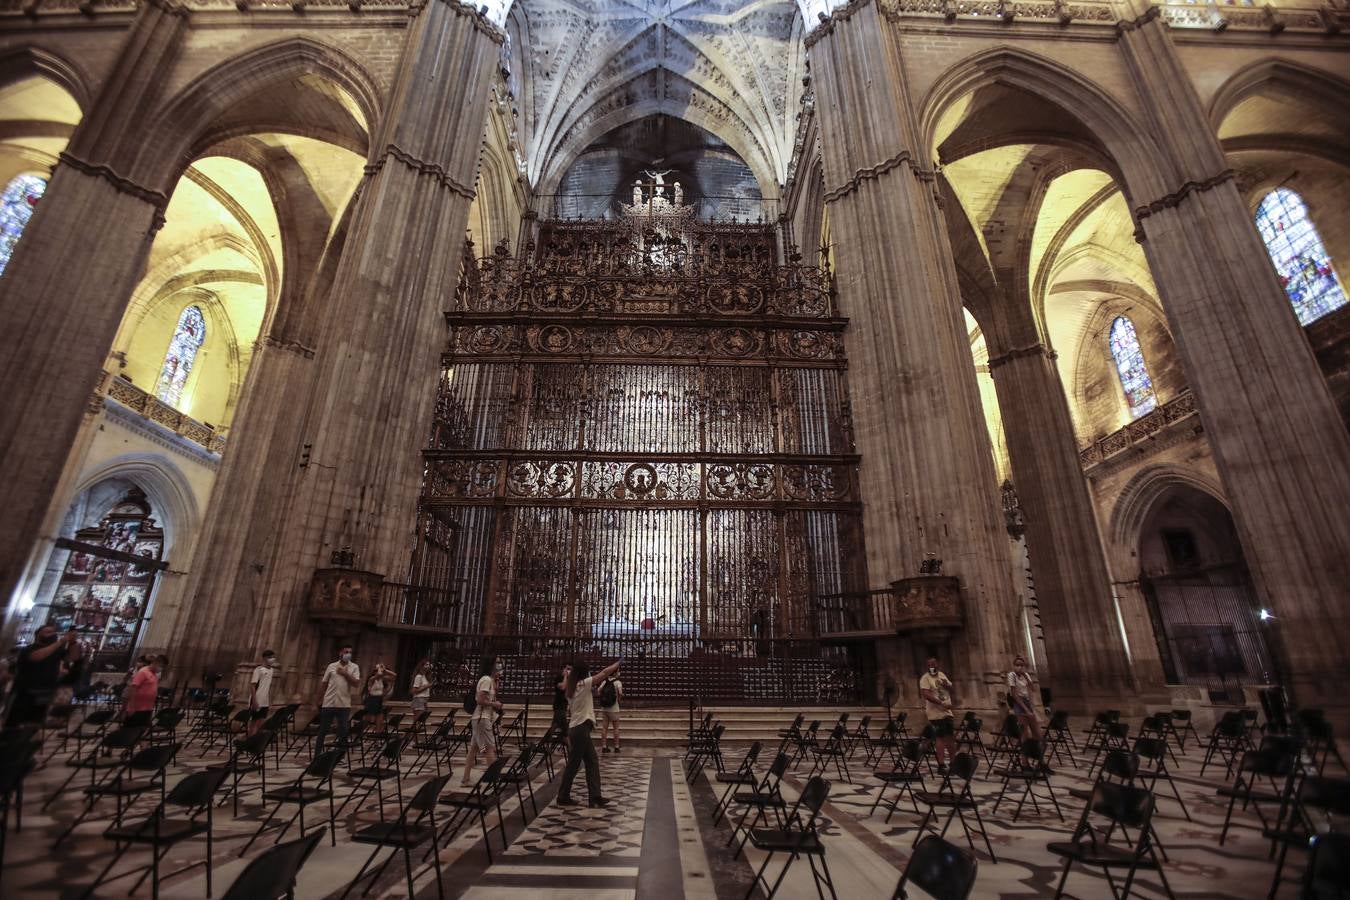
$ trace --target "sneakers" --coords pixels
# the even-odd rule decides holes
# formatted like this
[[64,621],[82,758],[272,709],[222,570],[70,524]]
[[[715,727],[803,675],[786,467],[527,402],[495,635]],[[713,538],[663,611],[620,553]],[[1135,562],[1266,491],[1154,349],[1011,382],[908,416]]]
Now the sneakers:
[[608,798],[601,797],[594,800],[589,801],[588,805],[592,808],[600,808],[607,807],[612,801]]
[[556,805],[567,807],[574,806],[576,805],[576,801],[569,797],[564,797],[558,796],[554,801]]

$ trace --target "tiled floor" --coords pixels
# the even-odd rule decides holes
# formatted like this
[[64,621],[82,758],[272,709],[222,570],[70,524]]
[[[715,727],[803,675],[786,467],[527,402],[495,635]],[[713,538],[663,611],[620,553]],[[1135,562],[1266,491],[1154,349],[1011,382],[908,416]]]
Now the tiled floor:
[[[703,776],[687,782],[676,751],[627,750],[623,756],[602,756],[604,792],[614,803],[607,810],[553,804],[557,782],[538,769],[533,782],[540,814],[526,800],[525,819],[513,793],[502,804],[508,850],[495,830],[491,863],[476,820],[441,850],[443,896],[475,900],[648,898],[702,900],[743,896],[764,856],[752,848],[737,860],[726,847],[730,827],[710,825],[715,790]],[[1166,871],[1175,895],[1186,898],[1259,897],[1269,890],[1273,869],[1251,813],[1240,813],[1224,847],[1217,844],[1226,805],[1215,795],[1223,771],[1199,778],[1199,753],[1193,747],[1176,768],[1179,788],[1194,821],[1187,821],[1168,792],[1161,801],[1156,830],[1169,855]],[[74,791],[61,796],[44,812],[39,807],[68,771],[58,760],[30,777],[21,832],[10,831],[0,889],[3,898],[80,898],[110,857],[112,845],[101,836],[113,804],[100,804],[103,820],[87,822],[56,850],[52,843],[77,813],[82,800]],[[848,781],[834,777],[821,826],[838,897],[848,900],[890,897],[917,833],[918,817],[906,801],[887,824],[884,811],[868,814],[879,785],[857,755]],[[1066,838],[1083,804],[1068,791],[1088,784],[1085,771],[1063,764],[1052,781],[1066,820],[1044,805],[1038,814],[1028,806],[1015,824],[1007,804],[995,814],[991,808],[998,781],[980,773],[975,786],[997,865],[977,836],[975,849],[980,865],[975,897],[1039,898],[1052,895],[1060,870],[1045,844]],[[348,888],[370,851],[347,840],[354,829],[379,820],[374,797],[358,811],[348,810],[339,821],[337,847],[325,838],[301,874],[297,897],[337,898]],[[213,894],[220,897],[246,863],[271,845],[272,834],[262,837],[241,860],[238,853],[267,813],[256,788],[243,796],[237,818],[228,802],[214,811]],[[160,894],[167,899],[206,897],[204,871],[200,868],[166,879]],[[405,866],[398,857],[372,887],[370,897],[407,897]],[[808,866],[803,860],[791,866],[778,896],[785,898],[815,898]],[[1083,899],[1109,896],[1101,876],[1077,868],[1068,883],[1068,891]],[[204,841],[172,849],[162,865],[165,873],[203,859]],[[415,896],[438,897],[434,869],[413,855]],[[188,750],[171,771],[169,783],[212,762]],[[294,779],[300,765],[292,758],[268,774],[269,787]],[[785,796],[794,800],[810,772],[805,763],[785,779]],[[1136,884],[1136,896],[1163,896],[1155,873],[1144,873]],[[94,896],[125,896],[133,878],[112,882]],[[145,851],[133,850],[113,874],[149,858]],[[307,824],[328,819],[323,803],[306,812]],[[423,773],[403,783],[408,797],[427,776]],[[337,778],[339,802],[351,788],[345,776]],[[947,837],[964,845],[960,824],[954,823]],[[391,790],[384,814],[395,816],[398,802]],[[1294,882],[1287,881],[1280,896],[1295,897]],[[1301,873],[1302,859],[1294,855],[1288,870]],[[354,885],[351,896],[359,896],[367,882]],[[150,897],[148,882],[134,896]],[[731,750],[728,762],[733,765],[741,751]],[[761,772],[772,754],[765,750]],[[579,782],[574,796],[586,796]]]

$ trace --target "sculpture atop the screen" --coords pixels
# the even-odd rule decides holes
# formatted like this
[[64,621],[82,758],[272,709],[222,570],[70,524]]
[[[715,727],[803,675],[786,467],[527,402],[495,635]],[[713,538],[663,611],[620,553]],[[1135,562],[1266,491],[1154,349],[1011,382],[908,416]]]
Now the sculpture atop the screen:
[[627,216],[643,219],[659,219],[685,220],[693,218],[694,207],[685,205],[683,185],[675,179],[668,183],[665,178],[672,170],[653,171],[646,170],[632,184],[632,204],[621,204]]

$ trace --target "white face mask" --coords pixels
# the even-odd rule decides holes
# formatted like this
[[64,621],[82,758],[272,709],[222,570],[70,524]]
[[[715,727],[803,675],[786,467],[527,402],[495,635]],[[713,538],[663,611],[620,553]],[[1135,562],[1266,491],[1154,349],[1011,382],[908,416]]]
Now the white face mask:
[[352,653],[343,653],[341,656],[341,660],[344,662],[350,662],[352,658]]
[[272,667],[279,667],[280,663],[279,659],[274,657],[269,660],[269,665]]
[[929,670],[928,670],[930,674],[935,675],[939,672],[937,667],[929,667]]

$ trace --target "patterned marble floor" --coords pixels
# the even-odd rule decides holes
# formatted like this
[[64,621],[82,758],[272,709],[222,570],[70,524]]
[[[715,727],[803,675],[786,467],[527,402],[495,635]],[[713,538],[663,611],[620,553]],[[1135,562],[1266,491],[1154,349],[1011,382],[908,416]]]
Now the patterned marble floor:
[[[610,808],[560,807],[553,802],[557,784],[540,768],[532,776],[539,815],[527,800],[523,811],[512,793],[501,806],[509,850],[494,829],[490,862],[476,821],[441,850],[443,897],[488,900],[551,898],[710,900],[743,897],[763,856],[752,848],[738,859],[725,847],[730,828],[710,825],[715,794],[706,777],[687,780],[675,750],[634,750],[601,760],[604,793],[614,801]],[[1193,748],[1176,767],[1178,787],[1194,821],[1187,821],[1170,796],[1162,800],[1156,829],[1170,856],[1166,872],[1176,896],[1190,900],[1265,896],[1273,872],[1252,813],[1237,813],[1237,825],[1222,848],[1217,841],[1226,806],[1215,793],[1223,772],[1199,778],[1199,754]],[[82,825],[57,849],[52,844],[79,810],[78,794],[62,795],[44,813],[40,804],[68,771],[58,761],[30,778],[21,833],[11,828],[0,885],[3,898],[80,898],[111,856],[111,844],[101,837],[107,818]],[[822,829],[838,897],[853,900],[890,897],[917,833],[919,816],[905,803],[887,824],[883,811],[869,815],[879,784],[857,757],[846,780],[833,778]],[[1052,895],[1060,867],[1045,845],[1067,837],[1083,805],[1068,790],[1089,784],[1085,772],[1066,765],[1052,779],[1066,818],[1062,823],[1049,808],[1026,809],[1015,824],[1007,804],[995,814],[991,807],[998,782],[981,774],[974,786],[998,864],[976,837],[980,870],[974,897],[1040,898]],[[368,852],[348,839],[354,830],[380,819],[374,797],[359,810],[346,810],[338,822],[336,847],[325,838],[301,874],[298,898],[339,898],[351,885]],[[219,897],[249,861],[271,844],[264,836],[240,859],[240,851],[267,813],[255,788],[242,797],[237,817],[229,802],[215,811],[213,894]],[[165,880],[160,894],[166,898],[199,898],[208,895],[201,867]],[[409,896],[401,857],[371,887],[369,896],[390,899]],[[784,898],[816,897],[806,863],[792,865],[777,896]],[[1068,883],[1068,891],[1083,899],[1108,896],[1102,877],[1077,868]],[[205,845],[192,841],[171,851],[162,865],[166,872],[203,860]],[[414,897],[439,897],[434,869],[414,856]],[[214,761],[185,752],[170,774],[169,783]],[[809,767],[803,764],[784,781],[785,795],[793,800],[805,784]],[[267,775],[270,787],[294,778],[300,766],[292,758]],[[1135,896],[1162,897],[1156,874],[1144,873],[1136,884]],[[133,879],[122,879],[99,890],[97,897],[126,896]],[[353,787],[344,775],[337,779],[339,803]],[[424,774],[404,781],[407,797],[428,777]],[[1288,873],[1301,874],[1303,859],[1292,855]],[[319,806],[306,821],[327,820],[326,806]],[[397,797],[390,795],[385,806],[386,817],[396,814]],[[1293,880],[1285,882],[1280,897],[1297,896]],[[147,859],[144,851],[133,851],[123,865]],[[959,823],[947,835],[964,844]],[[148,883],[132,896],[151,896]],[[358,897],[368,884],[363,881],[350,894]],[[732,750],[727,761],[733,765],[741,751]],[[586,796],[579,782],[574,795]]]

